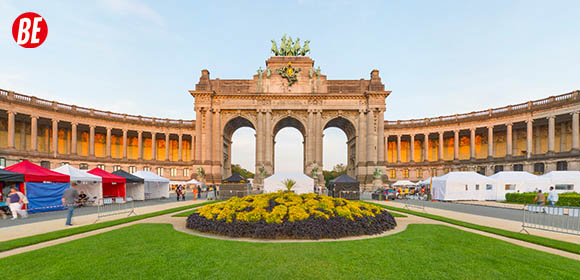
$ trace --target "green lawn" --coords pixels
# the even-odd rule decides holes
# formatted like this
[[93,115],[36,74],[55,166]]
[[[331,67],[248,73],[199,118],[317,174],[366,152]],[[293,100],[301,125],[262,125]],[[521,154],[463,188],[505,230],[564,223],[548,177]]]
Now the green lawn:
[[242,279],[576,279],[580,273],[580,262],[511,244],[506,242],[441,225],[410,225],[406,231],[391,236],[355,241],[308,243],[254,243],[218,240],[194,236],[176,231],[169,224],[140,224],[30,252],[0,259],[1,272],[13,279]]

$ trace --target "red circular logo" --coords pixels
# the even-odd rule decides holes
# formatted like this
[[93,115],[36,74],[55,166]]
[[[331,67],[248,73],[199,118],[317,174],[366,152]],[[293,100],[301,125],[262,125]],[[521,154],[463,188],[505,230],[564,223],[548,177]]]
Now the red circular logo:
[[22,13],[19,17],[17,17],[13,24],[12,29],[13,38],[17,44],[25,48],[35,48],[41,45],[45,40],[47,36],[48,30],[46,22],[42,16],[32,12]]

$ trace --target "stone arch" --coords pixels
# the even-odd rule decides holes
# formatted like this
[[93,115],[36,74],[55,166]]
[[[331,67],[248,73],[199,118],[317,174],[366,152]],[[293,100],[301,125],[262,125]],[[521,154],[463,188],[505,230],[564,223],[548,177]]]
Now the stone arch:
[[297,118],[293,116],[285,116],[276,121],[274,126],[273,127],[272,135],[275,137],[280,130],[287,127],[291,127],[295,128],[300,131],[303,137],[307,137],[307,129],[303,122]]
[[222,177],[225,178],[231,176],[231,153],[232,137],[234,132],[240,128],[245,127],[253,128],[255,132],[257,130],[253,123],[250,119],[240,115],[234,115],[226,121],[223,127],[223,138],[221,142],[223,147],[222,164]]
[[338,128],[343,131],[346,135],[347,139],[347,163],[346,161],[347,169],[347,174],[352,177],[356,179],[356,150],[357,146],[356,141],[356,133],[357,129],[354,123],[350,120],[342,116],[337,116],[328,120],[323,127],[323,130],[332,127]]

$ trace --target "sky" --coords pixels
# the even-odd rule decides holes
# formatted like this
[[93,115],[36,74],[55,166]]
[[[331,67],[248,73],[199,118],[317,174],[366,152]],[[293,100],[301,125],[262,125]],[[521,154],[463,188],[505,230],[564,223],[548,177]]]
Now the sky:
[[[385,120],[420,118],[470,112],[543,98],[580,89],[580,38],[579,1],[294,1],[153,1],[131,0],[56,1],[0,1],[0,88],[70,104],[130,114],[181,119],[194,119],[194,101],[188,92],[198,82],[202,69],[209,69],[212,78],[233,79],[249,79],[270,55],[271,39],[278,40],[284,34],[310,41],[311,56],[329,79],[368,79],[372,69],[378,69],[383,82],[392,93],[386,100]],[[22,12],[34,11],[44,17],[49,29],[46,41],[37,49],[25,49],[15,44],[11,32],[12,23]],[[276,135],[276,170],[281,171],[299,171],[302,167],[302,135],[296,130],[287,128]],[[346,161],[346,137],[339,129],[325,130],[324,147],[324,169],[331,169],[335,164]],[[240,129],[234,134],[232,161],[254,171],[253,150],[256,146],[252,129]]]

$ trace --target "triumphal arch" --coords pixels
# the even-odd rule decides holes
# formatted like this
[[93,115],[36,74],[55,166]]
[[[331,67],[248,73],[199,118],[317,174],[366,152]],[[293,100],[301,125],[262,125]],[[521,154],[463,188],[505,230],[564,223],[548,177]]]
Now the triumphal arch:
[[250,79],[211,79],[209,70],[203,70],[199,81],[190,93],[195,99],[196,122],[195,127],[195,166],[198,179],[202,179],[207,183],[220,183],[221,179],[231,175],[231,136],[239,127],[252,127],[256,133],[256,152],[255,157],[256,171],[255,186],[259,188],[264,179],[274,173],[274,137],[279,130],[286,127],[293,127],[300,131],[304,140],[304,173],[314,178],[317,184],[325,184],[322,174],[323,164],[323,130],[330,127],[336,127],[344,131],[347,137],[347,174],[359,180],[364,188],[370,189],[379,185],[386,177],[384,137],[384,121],[385,99],[390,93],[381,81],[378,70],[371,70],[369,79],[345,80],[330,80],[307,54],[310,48],[307,40],[301,47],[299,39],[295,41],[284,36],[279,47],[276,42],[272,41],[273,56],[266,60],[264,69],[260,67]]

